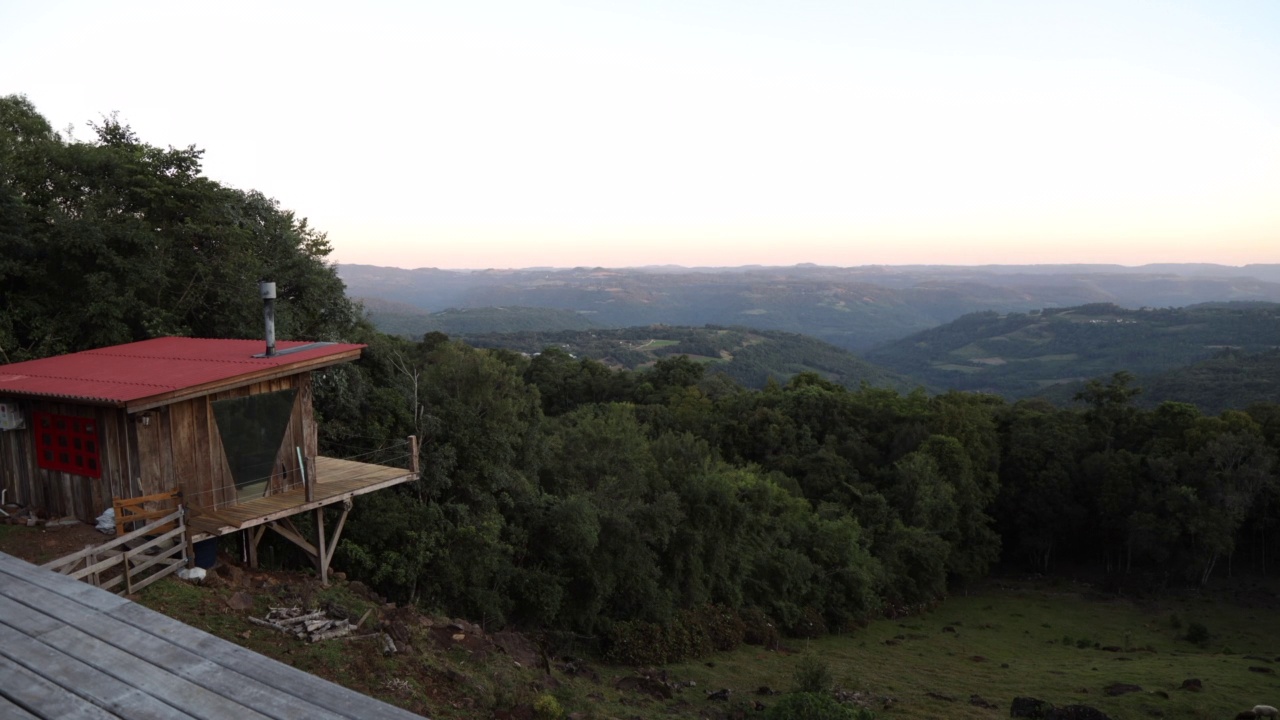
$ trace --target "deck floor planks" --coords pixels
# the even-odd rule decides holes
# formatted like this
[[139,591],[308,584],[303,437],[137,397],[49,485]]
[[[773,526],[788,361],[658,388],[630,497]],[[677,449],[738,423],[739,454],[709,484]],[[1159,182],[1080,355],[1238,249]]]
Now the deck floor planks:
[[[36,638],[65,626],[64,623],[38,610],[33,609],[0,593],[0,622],[5,624],[31,637]],[[0,590],[14,589],[14,583],[6,576],[0,574],[0,579],[6,583]]]
[[316,481],[313,485],[313,500],[307,502],[304,488],[296,488],[214,510],[194,510],[189,522],[195,533],[195,539],[218,536],[262,524],[278,517],[296,514],[315,508],[337,503],[350,498],[416,479],[416,475],[403,469],[320,456],[316,458]]
[[72,627],[65,627],[39,638],[46,644],[76,658],[98,670],[174,708],[178,708],[201,720],[268,720],[265,716],[235,700],[214,693],[173,673],[168,669],[113,647]]
[[269,717],[284,720],[338,719],[407,720],[420,717],[252,652],[113,595],[0,553],[0,713],[6,700],[38,718],[204,718],[208,719]]
[[191,719],[192,716],[172,707],[64,652],[28,636],[6,625],[0,624],[0,654],[59,687],[65,692],[74,694],[118,716],[141,720],[162,720]]
[[36,716],[32,715],[19,706],[14,704],[5,697],[0,696],[0,716],[8,720],[40,720]]
[[[222,696],[235,696],[244,705],[254,708],[264,716],[280,720],[339,720],[343,717],[299,698],[282,695],[280,691],[253,678],[227,669],[188,650],[108,616],[100,615],[84,630],[95,638],[139,657],[145,657],[165,666],[173,674]],[[0,580],[6,581],[0,588],[0,617],[21,625],[28,635],[35,635],[70,624],[78,624],[83,615],[73,602],[57,597],[43,597],[42,612],[31,608],[9,596],[31,599],[32,595],[10,581],[9,577],[0,572]]]
[[0,685],[0,696],[27,709],[35,717],[45,720],[117,720],[120,716],[110,713],[82,698],[66,692],[60,687],[5,657],[0,656],[0,677],[3,681]]

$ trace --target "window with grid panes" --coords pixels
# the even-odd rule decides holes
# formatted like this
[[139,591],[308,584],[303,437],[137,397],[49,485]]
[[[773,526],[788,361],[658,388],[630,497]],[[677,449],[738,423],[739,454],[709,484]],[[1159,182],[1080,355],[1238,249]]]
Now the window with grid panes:
[[96,419],[39,412],[34,412],[33,416],[38,466],[45,469],[66,472],[96,478],[101,477],[97,423]]

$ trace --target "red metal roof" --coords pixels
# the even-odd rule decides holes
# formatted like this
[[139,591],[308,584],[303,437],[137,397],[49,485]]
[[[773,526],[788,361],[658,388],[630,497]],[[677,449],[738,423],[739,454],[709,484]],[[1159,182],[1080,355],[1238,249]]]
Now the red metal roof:
[[[74,401],[121,406],[140,404],[150,398],[168,395],[190,396],[205,388],[210,392],[257,376],[286,374],[294,366],[300,371],[355,359],[364,345],[277,341],[275,357],[254,358],[265,351],[264,340],[205,339],[167,337],[0,366],[0,395],[18,395],[60,398]],[[293,352],[284,352],[294,348],[304,348]]]

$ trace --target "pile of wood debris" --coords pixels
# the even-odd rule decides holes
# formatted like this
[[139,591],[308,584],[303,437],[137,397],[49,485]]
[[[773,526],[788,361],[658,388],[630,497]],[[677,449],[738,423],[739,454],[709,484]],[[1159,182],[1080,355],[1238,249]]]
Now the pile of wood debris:
[[287,635],[310,642],[315,642],[349,635],[359,628],[371,611],[367,612],[357,623],[353,624],[346,618],[330,618],[325,610],[306,611],[298,607],[272,607],[265,618],[248,617],[251,622],[258,625],[275,629]]

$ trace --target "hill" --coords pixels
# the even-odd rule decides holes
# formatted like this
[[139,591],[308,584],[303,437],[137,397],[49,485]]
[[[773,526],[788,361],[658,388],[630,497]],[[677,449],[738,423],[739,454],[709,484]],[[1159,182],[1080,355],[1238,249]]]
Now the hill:
[[814,372],[831,381],[853,388],[864,382],[874,386],[906,390],[915,385],[912,381],[873,365],[850,352],[813,338],[780,331],[708,326],[703,328],[651,326],[645,327],[583,331],[499,333],[465,336],[466,342],[478,347],[503,348],[533,354],[549,347],[558,347],[576,356],[599,360],[614,367],[632,369],[646,366],[663,357],[684,355],[708,364],[711,371],[722,373],[747,387],[762,388],[771,377],[781,382],[801,372]]
[[1249,354],[1234,350],[1224,350],[1213,358],[1147,378],[1139,377],[1137,384],[1144,390],[1137,400],[1140,405],[1153,406],[1165,401],[1175,401],[1195,404],[1208,414],[1216,414],[1228,409],[1241,409],[1256,403],[1280,403],[1280,351],[1274,350],[1253,354]]
[[1210,301],[1280,301],[1280,266],[1161,265],[1135,268],[1101,265],[992,266],[972,267],[925,266],[836,268],[818,266],[714,268],[593,268],[454,271],[428,268],[412,270],[344,264],[337,269],[352,295],[364,298],[380,298],[432,311],[492,307],[554,308],[576,312],[600,327],[623,327],[656,324],[698,326],[709,324],[803,333],[854,351],[864,351],[951,321],[969,313],[989,310],[1004,313],[1109,302],[1127,308],[1181,306]]
[[434,313],[408,304],[374,298],[359,298],[367,317],[382,332],[416,339],[429,332],[441,332],[448,335],[467,335],[480,333],[534,331],[581,330],[596,327],[593,322],[576,311],[538,307],[507,307],[451,308]]
[[[1280,304],[1231,303],[1164,309],[1129,310],[1107,303],[1027,313],[974,313],[932,330],[921,332],[866,354],[868,360],[902,375],[919,378],[928,385],[939,388],[991,392],[1013,398],[1037,394],[1058,384],[1068,384],[1125,370],[1141,377],[1151,377],[1209,359],[1227,349],[1256,354],[1277,347]],[[1178,392],[1179,381],[1172,375],[1165,385],[1171,394]]]

